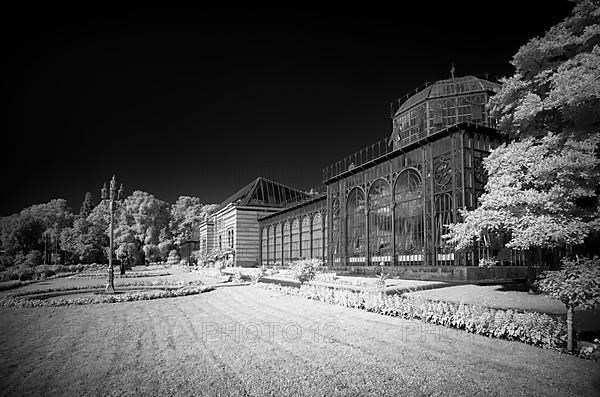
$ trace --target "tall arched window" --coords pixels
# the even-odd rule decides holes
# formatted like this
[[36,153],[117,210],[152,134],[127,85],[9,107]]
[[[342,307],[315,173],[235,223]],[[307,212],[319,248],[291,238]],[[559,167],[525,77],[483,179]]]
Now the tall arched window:
[[270,225],[268,229],[268,254],[267,261],[269,265],[270,265],[274,264],[275,258],[276,249],[275,246],[275,240],[274,229],[272,225]]
[[391,193],[389,185],[384,179],[377,179],[371,186],[369,192],[369,252],[373,260],[378,262],[383,261],[391,261],[392,227],[391,200]]
[[290,223],[286,220],[283,225],[283,241],[282,245],[283,253],[283,265],[287,265],[288,262],[289,264],[290,258]]
[[418,172],[412,169],[408,169],[400,174],[396,181],[394,191],[396,205],[395,212],[396,253],[398,256],[398,264],[405,264],[423,261],[424,233],[423,210],[423,195],[421,178]]
[[334,263],[339,263],[341,260],[340,254],[341,256],[341,221],[340,206],[339,199],[335,198],[332,202],[332,207],[331,212],[332,216],[331,245],[331,251],[333,258]]
[[310,227],[310,218],[308,215],[303,218],[301,226],[301,251],[302,251],[300,256],[303,258],[311,258],[311,250]]
[[262,253],[261,264],[265,266],[268,262],[268,241],[267,230],[268,229],[264,228],[261,231],[262,237],[261,235],[262,249],[261,255]]
[[292,247],[291,260],[295,260],[299,259],[300,255],[300,225],[299,221],[296,217],[292,222],[291,231],[291,243]]
[[447,225],[453,223],[453,205],[451,193],[444,193],[436,196],[435,199],[435,235],[434,239],[436,248],[449,248],[442,237],[442,236],[448,232]]
[[313,217],[312,224],[312,252],[311,257],[316,258],[322,258],[322,219],[320,213],[316,213]]
[[347,205],[347,251],[350,261],[354,263],[364,263],[366,259],[365,257],[366,251],[365,224],[365,220],[366,216],[365,211],[365,197],[363,191],[358,188],[354,188],[348,196]]
[[281,265],[282,263],[282,232],[281,225],[279,222],[275,227],[275,231],[274,235],[275,241],[274,247],[275,245],[275,254],[274,256],[276,265]]

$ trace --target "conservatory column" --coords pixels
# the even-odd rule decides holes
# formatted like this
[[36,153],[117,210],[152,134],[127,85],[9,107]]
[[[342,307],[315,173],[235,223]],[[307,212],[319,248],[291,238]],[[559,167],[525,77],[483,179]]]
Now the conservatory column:
[[368,207],[368,205],[365,209],[365,216],[366,220],[365,224],[366,238],[366,255],[365,266],[369,266],[371,261],[370,254],[370,249],[369,220],[369,215],[370,211]]
[[[264,253],[262,249],[264,237],[263,234],[264,230],[262,226],[259,226],[259,234],[260,238],[259,249],[259,256],[258,254],[259,260],[259,266],[262,266],[264,262],[263,261],[263,257]],[[268,247],[267,250],[268,252]]]
[[396,203],[392,201],[391,206],[391,214],[392,218],[391,222],[391,231],[392,237],[391,241],[392,245],[391,253],[392,257],[391,263],[392,267],[397,265],[396,244],[396,230],[395,219]]

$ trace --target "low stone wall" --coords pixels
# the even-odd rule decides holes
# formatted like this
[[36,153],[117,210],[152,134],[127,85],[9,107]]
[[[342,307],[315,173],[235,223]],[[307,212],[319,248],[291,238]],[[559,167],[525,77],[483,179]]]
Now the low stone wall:
[[[445,281],[495,281],[518,280],[525,280],[528,278],[529,270],[527,266],[502,266],[486,268],[481,267],[451,266],[384,266],[384,273],[388,274],[392,277],[420,280]],[[337,275],[360,276],[376,276],[380,274],[381,270],[381,266],[323,266],[329,271],[336,272]],[[283,266],[267,266],[268,268],[281,269],[286,269],[289,267]]]
[[[527,279],[528,271],[527,267],[508,266],[485,268],[476,267],[454,266],[385,266],[384,273],[390,274],[391,277],[398,277],[408,279],[426,280],[447,281],[466,281],[521,280]],[[381,266],[344,266],[342,267],[331,267],[327,268],[341,275],[358,275],[373,276],[378,275],[381,271]]]

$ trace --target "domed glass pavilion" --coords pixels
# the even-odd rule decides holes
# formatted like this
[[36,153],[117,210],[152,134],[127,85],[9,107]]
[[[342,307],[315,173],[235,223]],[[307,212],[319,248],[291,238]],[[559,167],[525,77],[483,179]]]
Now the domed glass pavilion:
[[[505,266],[488,269],[477,267],[483,251],[479,248],[457,252],[442,236],[448,232],[447,225],[459,220],[461,208],[473,209],[477,204],[477,199],[483,192],[487,176],[481,162],[504,139],[495,128],[496,123],[485,108],[489,98],[499,90],[499,84],[472,75],[435,81],[391,104],[392,131],[390,136],[327,167],[322,171],[327,194],[317,199],[308,207],[290,207],[259,221],[262,233],[261,263],[278,264],[272,259],[291,257],[286,251],[292,249],[283,232],[288,224],[303,224],[305,217],[318,215],[323,222],[322,252],[329,268],[362,273],[376,273],[383,264],[389,273],[404,277],[461,280],[522,278],[526,271],[523,254],[511,251],[493,253],[501,258]],[[301,244],[299,252],[313,252]],[[311,244],[312,238],[307,237],[307,244]]]

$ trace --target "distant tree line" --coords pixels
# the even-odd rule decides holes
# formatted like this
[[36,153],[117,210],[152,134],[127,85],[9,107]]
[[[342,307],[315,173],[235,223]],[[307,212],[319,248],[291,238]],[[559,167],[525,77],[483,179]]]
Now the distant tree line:
[[[37,266],[43,264],[75,264],[102,263],[107,261],[109,240],[109,214],[108,203],[102,201],[95,203],[92,194],[86,193],[78,213],[72,212],[65,199],[56,199],[44,204],[34,205],[12,215],[0,218],[0,266],[5,268],[15,265]],[[192,229],[218,206],[214,204],[203,205],[197,197],[181,196],[172,205],[155,197],[149,193],[137,190],[116,205],[114,221],[115,256],[134,264],[166,260],[170,251],[176,248],[178,244],[192,237]]]

